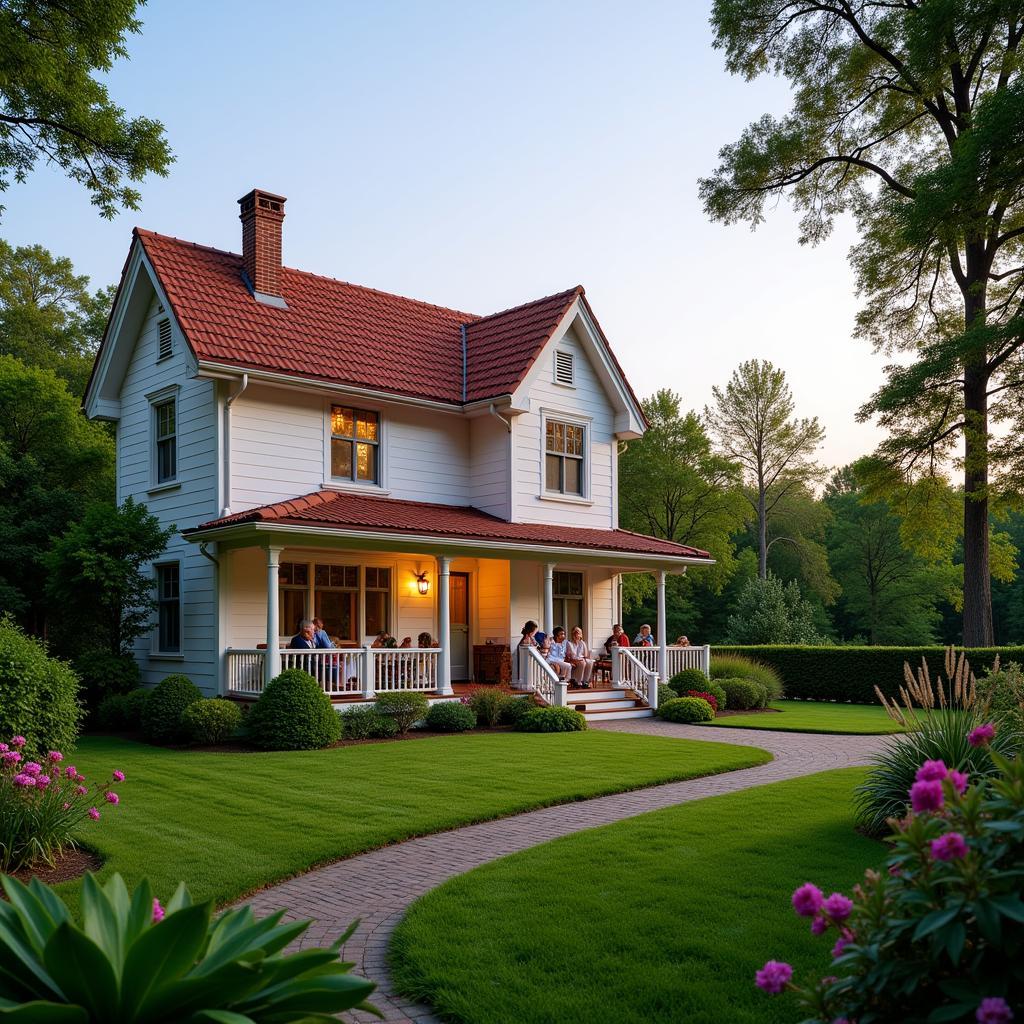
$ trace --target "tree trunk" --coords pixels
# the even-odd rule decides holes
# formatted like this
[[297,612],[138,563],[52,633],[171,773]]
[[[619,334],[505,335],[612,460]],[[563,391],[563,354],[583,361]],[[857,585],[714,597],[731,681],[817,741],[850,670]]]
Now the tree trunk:
[[759,565],[758,574],[760,579],[766,579],[767,573],[766,501],[766,496],[764,488],[760,486],[758,502],[758,531],[759,553]]
[[964,484],[965,492],[963,541],[964,564],[963,644],[968,647],[994,646],[989,555],[989,530],[987,408],[987,375],[983,369],[969,368],[965,371],[964,384],[965,410],[968,422],[965,431],[965,463]]

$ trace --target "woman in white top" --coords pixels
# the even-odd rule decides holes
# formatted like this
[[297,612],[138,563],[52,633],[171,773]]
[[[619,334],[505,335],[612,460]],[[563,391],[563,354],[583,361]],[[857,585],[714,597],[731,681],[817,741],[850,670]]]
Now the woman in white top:
[[577,685],[585,688],[589,687],[595,664],[595,660],[591,655],[591,651],[584,638],[582,629],[578,626],[573,628],[570,639],[566,644],[566,660],[572,667],[572,679]]

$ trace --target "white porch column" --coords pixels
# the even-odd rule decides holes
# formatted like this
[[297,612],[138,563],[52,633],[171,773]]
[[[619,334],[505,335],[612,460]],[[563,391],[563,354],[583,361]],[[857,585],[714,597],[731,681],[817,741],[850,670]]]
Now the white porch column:
[[279,647],[279,559],[282,548],[268,545],[266,549],[267,555],[267,593],[266,648],[264,664],[264,679],[265,685],[281,672],[281,661]]
[[668,654],[667,650],[666,599],[666,578],[667,574],[664,569],[657,572],[657,635],[659,644],[658,667],[659,682],[667,683]]
[[451,640],[450,617],[450,571],[451,557],[441,555],[438,559],[438,637],[440,645],[440,652],[438,670],[438,692],[443,695],[453,693],[451,681]]
[[555,625],[553,621],[553,575],[555,566],[553,562],[545,564],[544,587],[544,620],[541,625],[541,630],[550,635]]

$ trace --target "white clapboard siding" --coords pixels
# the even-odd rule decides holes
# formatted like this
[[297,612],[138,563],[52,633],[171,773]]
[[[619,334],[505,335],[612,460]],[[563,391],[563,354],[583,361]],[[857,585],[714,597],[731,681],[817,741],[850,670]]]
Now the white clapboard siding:
[[471,505],[505,520],[511,519],[511,438],[506,426],[494,416],[487,415],[470,420],[470,457]]

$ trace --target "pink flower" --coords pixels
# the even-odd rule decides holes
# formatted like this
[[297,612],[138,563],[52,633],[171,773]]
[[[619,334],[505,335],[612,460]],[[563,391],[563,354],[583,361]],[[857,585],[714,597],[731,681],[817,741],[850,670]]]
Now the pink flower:
[[108,803],[115,805],[119,803],[119,797],[117,793],[111,791],[105,792],[105,798]]
[[36,777],[36,782],[37,788],[44,789],[50,784],[51,780],[50,775],[42,774]]
[[76,792],[80,795],[86,795],[88,791],[87,787],[83,785],[77,785],[76,788]]
[[10,749],[8,744],[4,743],[0,743],[0,752],[6,752]]
[[73,765],[69,765],[65,767],[64,773],[68,779],[74,779],[77,775],[77,768]]
[[62,809],[65,811],[69,810],[71,806],[71,804],[67,802],[66,802],[62,804]]
[[63,761],[64,758],[62,753],[60,751],[52,750],[48,752],[48,759],[53,762],[58,762]]
[[912,807],[915,813],[921,813],[931,811],[938,811],[943,805],[944,796],[941,782],[934,780],[929,781],[919,781],[914,783],[909,792]]
[[968,786],[969,780],[969,776],[965,773],[953,770],[950,770],[947,777],[953,786],[955,791],[960,795],[964,794]]
[[834,960],[841,956],[844,951],[846,946],[849,945],[851,940],[845,936],[840,936],[837,940],[832,950],[832,956]]
[[100,813],[96,807],[91,807],[88,812],[89,817],[94,820],[100,820]]
[[823,910],[826,915],[836,921],[841,921],[846,919],[850,914],[853,905],[851,899],[840,893],[836,892],[831,894],[823,904]]
[[977,727],[970,732],[968,736],[968,742],[973,747],[977,747],[986,746],[994,738],[995,732],[995,726],[991,723],[986,723]]
[[1006,1024],[1014,1019],[1014,1014],[1010,1007],[1005,1000],[999,997],[989,997],[982,1000],[976,1012],[976,1020],[981,1024]]
[[27,762],[22,769],[24,773],[34,776],[38,776],[42,770],[42,766],[35,762]]
[[817,936],[823,934],[829,928],[829,923],[827,919],[819,915],[814,918],[811,925],[811,933]]
[[165,916],[165,911],[158,899],[154,898],[153,900],[152,915],[152,923],[156,924],[163,920]]
[[15,751],[8,751],[0,755],[5,763],[19,763],[22,759],[22,755]]
[[75,777],[75,781],[79,783],[85,783],[85,778],[82,774],[78,773]]
[[766,963],[762,969],[756,972],[755,979],[756,985],[768,994],[778,994],[783,991],[792,976],[793,971],[791,966],[787,963],[771,960]]
[[930,847],[932,857],[937,860],[944,861],[950,861],[956,859],[962,859],[967,856],[968,850],[966,843],[962,835],[956,832],[950,832],[932,840]]
[[811,883],[805,883],[794,891],[792,895],[792,904],[798,916],[814,917],[821,908],[824,898],[820,889]]
[[948,769],[942,760],[927,760],[918,769],[915,776],[915,781],[940,781],[946,778],[948,773]]
[[24,747],[27,743],[26,737],[20,735],[15,735],[11,741],[11,745],[20,748]]
[[889,865],[888,872],[891,877],[901,877],[903,872],[901,868],[897,864]]
[[22,787],[34,787],[36,784],[36,778],[26,773],[19,773],[14,776],[12,780],[15,785]]
[[125,779],[125,774],[120,770],[113,770],[112,775],[113,779],[118,782],[123,782]]

